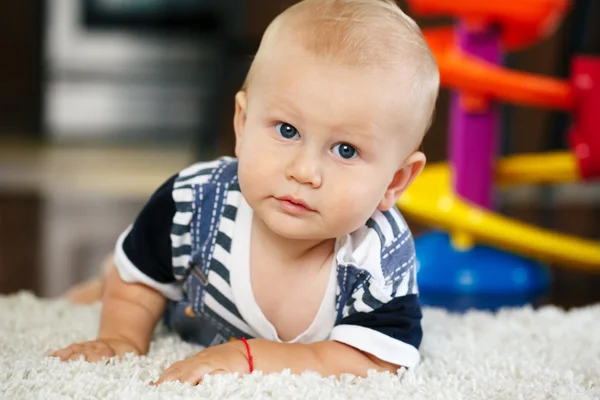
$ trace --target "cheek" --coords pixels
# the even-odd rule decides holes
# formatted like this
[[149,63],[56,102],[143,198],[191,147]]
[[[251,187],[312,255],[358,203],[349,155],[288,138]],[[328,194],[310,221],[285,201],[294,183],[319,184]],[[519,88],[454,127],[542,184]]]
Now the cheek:
[[385,191],[386,185],[382,176],[379,176],[377,171],[372,171],[370,167],[368,170],[357,170],[350,174],[347,173],[335,179],[336,184],[334,189],[340,196],[344,196],[349,201],[363,207],[370,205],[376,206],[381,199]]
[[353,225],[355,229],[363,224],[372,214],[376,209],[382,197],[381,183],[377,180],[371,179],[360,179],[338,179],[336,184],[328,196],[330,200],[328,206],[332,215],[336,220]]
[[242,155],[239,160],[239,176],[240,184],[246,186],[245,188],[250,189],[254,191],[266,182],[268,182],[271,178],[269,174],[271,168],[263,158],[255,155]]
[[240,149],[239,158],[239,179],[245,195],[252,197],[259,194],[270,183],[276,179],[275,174],[281,169],[277,167],[277,163],[280,158],[272,155],[273,152],[265,141],[258,138],[249,138],[250,140],[246,141]]
[[244,157],[253,160],[257,159],[263,161],[269,156],[276,153],[273,137],[271,130],[275,128],[265,126],[253,120],[248,120],[240,145],[240,158]]

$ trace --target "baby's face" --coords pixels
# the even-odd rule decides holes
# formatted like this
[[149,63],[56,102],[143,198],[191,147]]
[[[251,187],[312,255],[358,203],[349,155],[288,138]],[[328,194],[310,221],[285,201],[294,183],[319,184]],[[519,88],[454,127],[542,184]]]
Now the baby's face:
[[414,151],[418,141],[403,124],[410,112],[410,106],[401,92],[391,89],[401,87],[398,76],[382,78],[380,74],[364,69],[352,69],[324,64],[306,55],[289,51],[283,56],[273,57],[257,72],[247,95],[243,91],[237,95],[236,126],[237,143],[235,152],[239,159],[239,179],[244,196],[254,211],[256,217],[261,218],[271,230],[285,237],[299,239],[325,239],[343,236],[362,226],[377,208],[389,208],[393,203],[382,204],[382,200],[395,174]]

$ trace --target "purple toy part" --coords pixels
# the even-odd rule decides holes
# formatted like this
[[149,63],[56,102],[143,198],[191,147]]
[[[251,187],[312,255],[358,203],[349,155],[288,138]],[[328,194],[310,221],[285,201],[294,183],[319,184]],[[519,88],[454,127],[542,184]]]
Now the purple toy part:
[[[464,110],[461,105],[459,93],[454,92],[451,96],[450,115],[450,161],[452,166],[455,192],[464,199],[481,206],[489,209],[493,207],[494,187],[493,170],[497,149],[499,118],[499,111],[497,103],[490,101],[485,109],[481,112],[471,112]],[[502,56],[501,52],[498,29],[494,26],[477,31],[470,30],[462,23],[458,21],[456,31],[459,48],[463,51],[495,64],[500,64]]]

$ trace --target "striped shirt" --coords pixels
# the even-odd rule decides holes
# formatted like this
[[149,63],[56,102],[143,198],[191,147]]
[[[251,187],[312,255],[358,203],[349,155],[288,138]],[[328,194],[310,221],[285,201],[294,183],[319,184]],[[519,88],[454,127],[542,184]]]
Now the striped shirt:
[[[185,339],[207,346],[225,343],[233,337],[257,337],[281,342],[274,327],[262,313],[252,294],[249,263],[252,210],[241,193],[237,177],[237,159],[225,157],[213,161],[194,164],[169,179],[154,193],[131,226],[120,237],[115,248],[115,263],[123,281],[143,283],[157,290],[170,300],[165,321]],[[421,315],[416,278],[416,261],[414,243],[409,229],[397,208],[384,212],[377,210],[361,228],[343,237],[336,238],[335,252],[328,285],[318,313],[310,327],[290,342],[303,343],[330,340],[342,342],[389,362],[408,367],[416,366],[420,359],[418,348],[422,338]]]

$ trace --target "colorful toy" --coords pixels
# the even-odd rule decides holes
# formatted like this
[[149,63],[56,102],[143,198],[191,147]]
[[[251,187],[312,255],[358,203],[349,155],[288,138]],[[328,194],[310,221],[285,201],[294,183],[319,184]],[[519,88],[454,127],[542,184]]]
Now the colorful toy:
[[[573,60],[571,82],[505,69],[500,66],[502,51],[523,48],[551,33],[565,14],[569,5],[568,0],[527,0],[494,2],[478,0],[408,0],[414,12],[424,15],[451,15],[459,20],[456,27],[425,29],[424,34],[438,62],[442,85],[454,89],[451,100],[450,163],[430,165],[398,201],[398,205],[406,216],[448,232],[427,234],[416,240],[421,294],[425,303],[461,309],[472,307],[492,308],[529,302],[548,288],[550,276],[540,262],[553,262],[578,268],[600,271],[600,243],[557,233],[506,218],[492,211],[495,185],[506,186],[527,183],[563,183],[600,177],[600,62],[599,58],[579,56]],[[569,134],[572,152],[520,155],[496,160],[499,119],[496,99],[526,106],[535,106],[569,111],[575,119]],[[453,305],[447,302],[452,298],[460,302]]]

